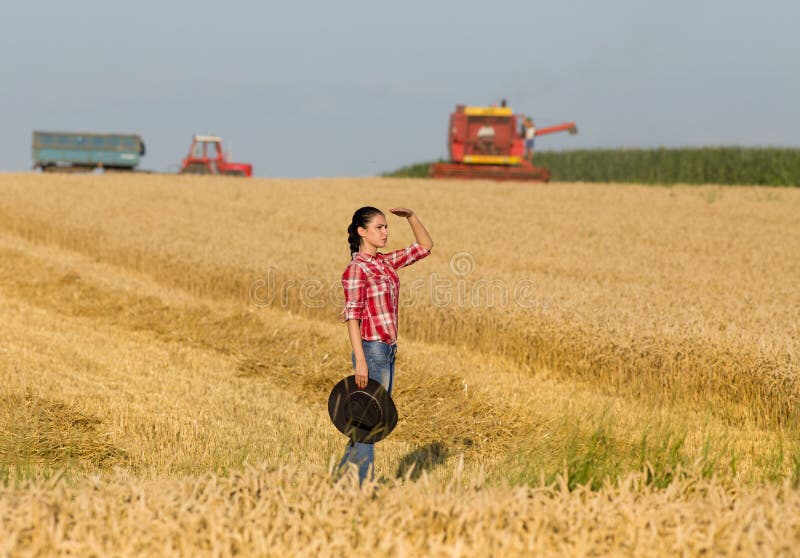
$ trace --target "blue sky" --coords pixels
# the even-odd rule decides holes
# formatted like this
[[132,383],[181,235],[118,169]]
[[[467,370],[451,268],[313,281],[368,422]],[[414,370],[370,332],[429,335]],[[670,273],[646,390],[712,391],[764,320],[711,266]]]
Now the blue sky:
[[446,155],[445,135],[448,115],[457,103],[486,104],[504,97],[516,111],[533,115],[539,125],[575,120],[581,133],[545,136],[536,141],[539,149],[721,145],[800,147],[800,33],[800,2],[693,1],[435,2],[379,2],[157,1],[113,2],[95,0],[3,2],[0,27],[0,171],[30,169],[32,129],[140,133],[149,147],[141,168],[175,171],[194,133],[217,133],[231,145],[236,159],[253,163],[256,175],[293,177],[369,175]]

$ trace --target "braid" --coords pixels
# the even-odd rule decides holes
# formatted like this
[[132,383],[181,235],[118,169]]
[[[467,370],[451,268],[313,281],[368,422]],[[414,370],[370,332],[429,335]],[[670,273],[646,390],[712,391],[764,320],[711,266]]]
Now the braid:
[[348,240],[351,254],[358,252],[360,248],[360,244],[361,240],[357,230],[358,226],[352,223],[348,227]]
[[361,243],[361,238],[358,232],[358,227],[365,228],[376,214],[384,215],[379,209],[369,206],[365,206],[357,210],[354,214],[351,223],[348,227],[348,241],[351,255],[359,251]]

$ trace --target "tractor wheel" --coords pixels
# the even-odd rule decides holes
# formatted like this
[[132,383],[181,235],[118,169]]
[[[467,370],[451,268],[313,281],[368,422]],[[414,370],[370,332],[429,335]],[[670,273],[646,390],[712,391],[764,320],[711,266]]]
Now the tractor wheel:
[[184,168],[179,172],[182,174],[188,174],[205,175],[210,174],[208,168],[205,164],[199,163],[190,163]]

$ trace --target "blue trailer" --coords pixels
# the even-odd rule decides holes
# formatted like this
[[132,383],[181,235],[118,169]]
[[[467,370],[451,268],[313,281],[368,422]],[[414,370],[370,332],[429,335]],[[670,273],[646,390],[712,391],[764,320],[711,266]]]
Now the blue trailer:
[[46,172],[86,172],[96,168],[115,170],[133,170],[140,162],[141,157],[145,154],[145,145],[140,136],[131,134],[101,134],[33,131],[32,154],[35,168],[40,168]]

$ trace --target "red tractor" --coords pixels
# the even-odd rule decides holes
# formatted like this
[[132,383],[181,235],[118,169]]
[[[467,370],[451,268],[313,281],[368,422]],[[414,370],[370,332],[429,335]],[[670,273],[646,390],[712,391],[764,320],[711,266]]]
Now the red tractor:
[[230,155],[223,151],[221,138],[217,136],[194,135],[188,156],[182,162],[181,174],[204,174],[252,177],[252,164],[230,162]]
[[[512,180],[547,182],[551,177],[548,169],[534,166],[531,161],[533,137],[564,131],[577,134],[577,126],[571,122],[540,128],[534,127],[531,121],[515,114],[510,107],[479,107],[459,105],[451,115],[448,142],[450,162],[433,164],[429,170],[433,178],[446,178]],[[526,146],[525,130],[521,128],[520,118],[527,122],[529,145]]]

